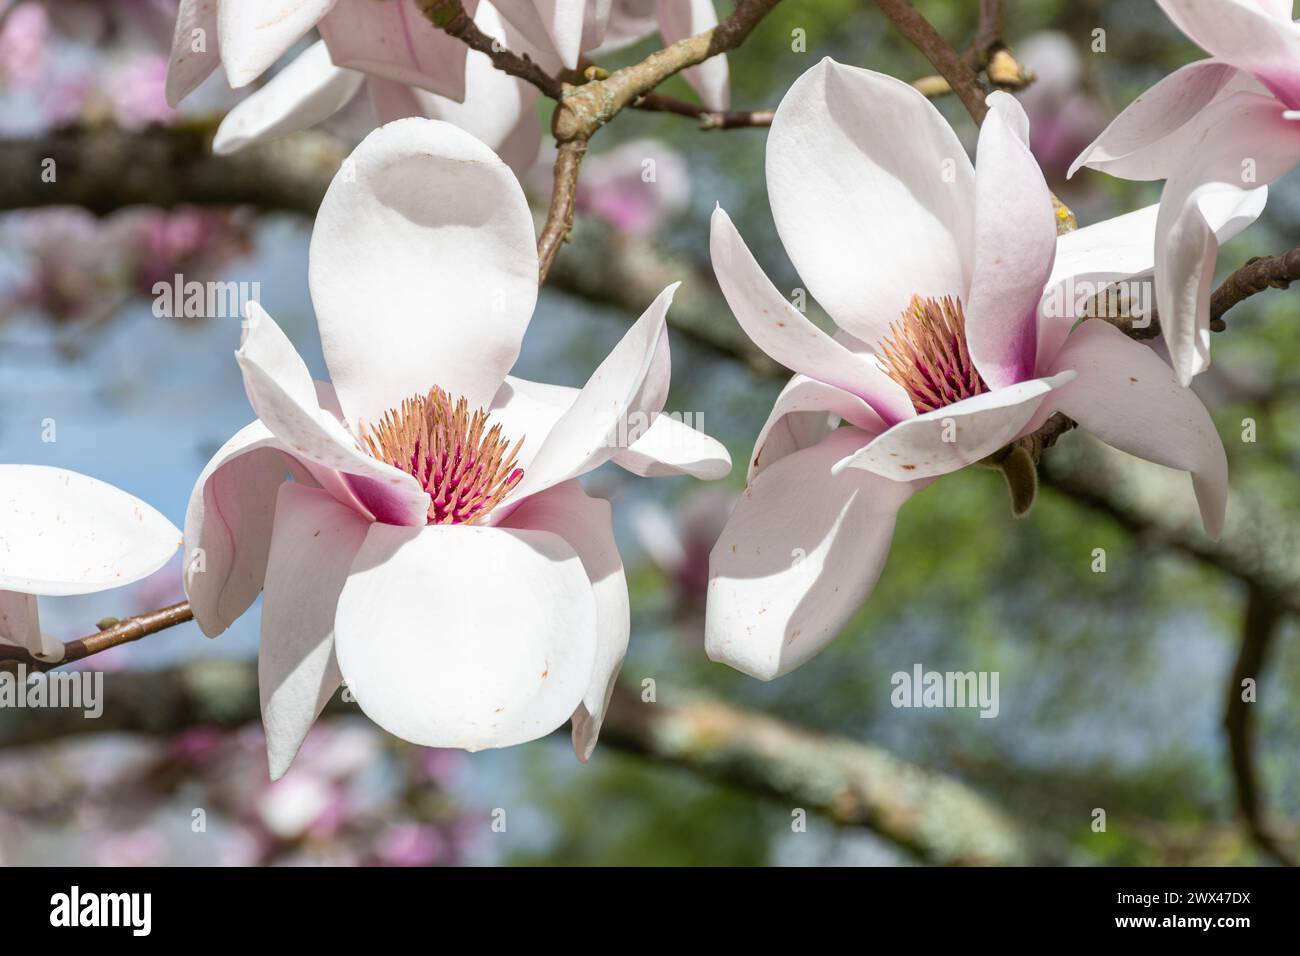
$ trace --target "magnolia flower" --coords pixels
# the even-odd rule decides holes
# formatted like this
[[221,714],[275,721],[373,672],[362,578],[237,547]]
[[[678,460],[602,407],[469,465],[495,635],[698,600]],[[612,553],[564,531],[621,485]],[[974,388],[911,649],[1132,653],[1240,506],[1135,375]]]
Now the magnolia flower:
[[1283,176],[1300,161],[1300,25],[1291,20],[1292,0],[1157,0],[1176,26],[1213,56],[1181,67],[1140,96],[1074,161],[1070,173],[1085,165],[1124,178],[1138,180],[1165,179],[1155,237],[1156,299],[1161,326],[1178,378],[1184,385],[1210,365],[1209,307],[1218,245],[1210,220],[1217,214],[1210,207],[1244,207],[1256,201],[1250,194]]
[[1083,86],[1083,65],[1074,43],[1065,33],[1050,30],[1034,33],[1016,44],[1017,59],[1034,74],[1034,82],[1019,94],[1019,99],[1029,118],[1033,132],[1031,150],[1049,180],[1062,178],[1081,148],[1090,142],[1104,123],[1100,104]]
[[37,597],[86,594],[128,585],[149,575],[165,564],[180,544],[180,532],[152,507],[112,485],[66,469],[35,465],[0,465],[0,645],[19,646],[41,661],[56,662],[63,657],[63,644],[40,632]]
[[[271,773],[282,776],[317,714],[344,679],[362,710],[384,729],[418,744],[469,749],[507,746],[543,736],[572,716],[574,747],[582,760],[591,753],[630,631],[627,588],[605,501],[589,498],[575,479],[609,459],[638,474],[684,473],[716,479],[731,465],[720,444],[662,415],[670,371],[665,317],[675,286],[662,293],[579,391],[508,376],[538,295],[532,218],[519,183],[500,159],[474,137],[445,122],[407,118],[370,133],[331,185],[320,207],[309,251],[309,282],[332,384],[316,382],[275,322],[252,303],[237,358],[256,420],[233,437],[206,466],[194,490],[186,519],[186,586],[199,626],[211,637],[221,633],[264,589],[259,675]],[[626,426],[644,416],[651,424],[635,437]]]
[[[628,46],[657,31],[666,45],[716,27],[718,19],[712,0],[495,0],[503,15],[521,29],[535,49],[551,48],[566,69],[578,68],[582,53],[590,52],[595,58]],[[729,72],[725,55],[718,55],[682,71],[682,76],[694,89],[707,109],[721,111],[729,108]]]
[[[181,0],[174,29],[166,92],[172,107],[202,83],[221,63],[231,88],[239,89],[253,81],[315,27],[319,32],[335,64],[460,100],[464,95],[467,46],[431,24],[415,0],[322,0]],[[465,7],[472,12],[475,0],[466,0]]]
[[[495,68],[487,54],[471,50],[463,63],[463,85],[459,96],[437,95],[409,82],[402,82],[361,63],[354,70],[338,64],[337,52],[327,39],[315,43],[271,79],[268,84],[239,103],[225,116],[214,138],[213,151],[225,155],[261,141],[277,138],[321,123],[351,106],[360,95],[367,98],[378,125],[398,119],[416,116],[450,121],[471,133],[497,152],[519,176],[536,160],[543,131],[535,107],[540,94],[534,87]],[[545,68],[558,69],[558,63],[530,45],[518,30],[504,21],[494,6],[484,0],[476,7],[475,24],[486,34],[500,38],[509,48],[528,54]]]
[[721,208],[714,212],[710,251],[719,283],[739,323],[762,350],[795,371],[757,439],[746,490],[712,553],[705,645],[710,657],[764,680],[789,672],[823,648],[871,592],[884,566],[899,506],[936,478],[987,457],[1060,411],[1113,447],[1190,473],[1207,533],[1220,533],[1227,493],[1225,451],[1207,411],[1157,354],[1099,318],[1075,325],[1075,309],[1044,293],[1062,285],[1135,274],[1150,268],[1151,209],[1057,237],[1050,192],[1028,149],[1027,117],[1011,95],[993,92],[978,140],[978,168],[971,165],[952,129],[923,95],[895,78],[825,60],[796,81],[777,109],[766,148],[769,195],[778,232],[804,283],[842,330],[828,336],[774,288]]

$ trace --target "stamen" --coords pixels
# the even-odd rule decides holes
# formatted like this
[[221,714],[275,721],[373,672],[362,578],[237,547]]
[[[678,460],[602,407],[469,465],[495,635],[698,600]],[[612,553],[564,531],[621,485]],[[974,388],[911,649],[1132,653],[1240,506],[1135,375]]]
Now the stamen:
[[377,425],[363,427],[363,438],[372,456],[416,477],[430,496],[428,524],[473,524],[482,520],[518,483],[525,472],[514,465],[523,442],[522,436],[511,449],[498,424],[487,429],[488,413],[481,409],[470,412],[464,396],[453,404],[448,394],[436,386],[426,395],[406,398],[398,408],[387,411]]
[[887,374],[907,391],[917,412],[924,413],[988,391],[987,387],[971,359],[965,336],[965,317],[960,301],[949,297],[938,300],[914,295],[901,319],[891,324],[889,335],[881,341],[880,355]]

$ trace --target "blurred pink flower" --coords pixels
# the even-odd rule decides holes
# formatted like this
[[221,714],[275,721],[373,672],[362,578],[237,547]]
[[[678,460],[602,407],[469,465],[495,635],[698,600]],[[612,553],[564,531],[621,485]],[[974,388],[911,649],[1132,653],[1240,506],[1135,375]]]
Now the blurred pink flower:
[[1082,61],[1070,37],[1056,31],[1041,31],[1030,36],[1016,46],[1020,62],[1034,73],[1036,81],[1018,96],[1029,118],[1031,129],[1031,150],[1049,180],[1062,180],[1075,156],[1092,141],[1105,124],[1104,114],[1099,103],[1082,85]]
[[47,52],[50,36],[49,21],[44,6],[34,2],[24,2],[10,8],[8,3],[0,5],[0,13],[4,18],[0,33],[0,82],[17,89],[35,86],[41,79],[47,67]]
[[170,122],[177,112],[167,103],[164,90],[169,58],[157,53],[145,53],[130,57],[113,72],[108,85],[112,114],[117,123],[128,130],[137,130],[152,124]]
[[381,865],[397,867],[426,866],[439,862],[447,847],[447,840],[438,829],[432,826],[418,823],[404,823],[391,828],[381,835],[375,845],[375,853]]

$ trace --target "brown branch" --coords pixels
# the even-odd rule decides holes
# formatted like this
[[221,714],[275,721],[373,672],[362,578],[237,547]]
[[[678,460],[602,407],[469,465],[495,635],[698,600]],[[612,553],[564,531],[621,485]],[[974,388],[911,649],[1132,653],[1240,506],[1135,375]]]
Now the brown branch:
[[1211,330],[1223,331],[1227,326],[1222,320],[1223,315],[1236,304],[1268,288],[1287,289],[1291,282],[1300,280],[1300,245],[1276,256],[1252,258],[1228,276],[1212,295],[1210,307]]
[[567,240],[573,224],[580,165],[587,150],[586,140],[559,142],[553,173],[553,186],[547,218],[538,239],[539,284],[544,283],[561,245]]
[[39,661],[20,648],[0,647],[0,672],[15,672],[21,664],[28,672],[43,671],[77,661],[194,619],[189,602],[181,602],[167,607],[143,613],[117,622],[93,634],[64,643],[64,657],[53,663]]
[[496,68],[531,84],[550,98],[558,100],[562,96],[563,84],[561,80],[551,76],[525,54],[516,54],[506,48],[503,41],[484,34],[463,7],[461,0],[417,0],[421,10],[432,23],[471,48],[488,56]]
[[737,111],[713,111],[699,104],[656,93],[649,93],[633,102],[633,108],[646,111],[665,112],[699,120],[701,130],[718,130],[742,128],[758,128],[771,126],[774,110]]
[[[844,738],[818,734],[705,698],[645,704],[624,689],[617,690],[603,726],[601,746],[593,760],[605,760],[607,750],[616,749],[688,771],[743,791],[755,793],[842,825],[867,828],[931,864],[1014,864],[1060,861],[1062,850],[959,780],[903,760],[878,747]],[[169,735],[197,726],[238,728],[260,720],[256,663],[245,661],[198,661],[169,669],[114,672],[104,679],[101,716],[90,721],[76,708],[13,709],[0,726],[0,747],[30,746],[75,736],[105,733]],[[324,711],[327,717],[360,715],[359,707],[335,693]]]
[[914,45],[932,64],[958,97],[977,124],[981,123],[986,114],[985,91],[980,83],[975,69],[956,52],[920,12],[907,0],[872,0],[906,39]]
[[1248,592],[1243,618],[1240,649],[1227,690],[1224,721],[1238,806],[1252,839],[1263,852],[1285,866],[1297,866],[1295,858],[1285,846],[1268,814],[1259,783],[1253,743],[1253,711],[1255,703],[1244,698],[1243,683],[1248,679],[1254,681],[1256,691],[1265,666],[1267,654],[1281,624],[1283,609],[1270,596],[1252,587]]

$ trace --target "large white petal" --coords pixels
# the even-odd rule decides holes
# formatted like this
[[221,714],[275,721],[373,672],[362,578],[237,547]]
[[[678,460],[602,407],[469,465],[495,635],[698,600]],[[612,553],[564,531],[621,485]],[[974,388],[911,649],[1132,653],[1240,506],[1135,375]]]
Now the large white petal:
[[514,745],[546,735],[570,718],[589,688],[597,655],[597,611],[592,586],[579,557],[563,539],[547,532],[458,525],[405,528],[376,524],[370,528],[339,599],[335,625],[335,648],[341,672],[362,710],[387,731],[419,745],[476,750]]
[[873,346],[899,318],[913,296],[966,296],[973,267],[974,171],[952,128],[922,94],[897,78],[824,60],[797,79],[778,106],[768,139],[766,175],[774,219],[782,241],[801,278],[838,325]]
[[342,680],[334,653],[334,622],[338,597],[368,528],[368,521],[321,490],[285,482],[278,492],[265,579],[258,666],[260,697],[271,779],[279,779],[287,770],[312,725]]
[[779,293],[753,256],[726,213],[717,206],[711,220],[710,251],[716,277],[737,321],[760,349],[787,368],[864,398],[882,418],[892,423],[912,416],[916,413],[904,388],[884,373],[871,357],[855,353],[821,330]]
[[0,465],[0,589],[42,595],[66,595],[92,593],[133,583],[157,570],[174,554],[181,540],[180,531],[150,505],[112,485],[80,473],[42,465]]
[[1132,340],[1103,319],[1085,320],[1067,339],[1055,363],[1056,371],[1074,370],[1078,376],[1052,393],[1044,404],[1071,417],[1085,430],[1114,447],[1147,460],[1190,473],[1207,534],[1217,539],[1222,530],[1227,498],[1227,461],[1222,441],[1206,409],[1195,393],[1179,384],[1168,365],[1150,348]]
[[424,16],[415,0],[337,0],[336,6],[320,21],[319,31],[335,64],[396,82],[418,87],[458,101],[465,97],[465,75],[468,46],[435,26]]
[[898,508],[926,482],[897,482],[854,469],[833,474],[832,466],[868,439],[854,428],[839,428],[819,444],[781,458],[756,477],[744,493],[712,551],[706,615],[706,652],[710,658],[766,681],[793,670],[824,648],[870,595],[885,565]]
[[1071,164],[1069,177],[1084,165],[1122,178],[1138,180],[1163,179],[1187,159],[1187,136],[1192,134],[1198,114],[1220,95],[1237,71],[1228,64],[1210,59],[1191,63],[1168,75],[1143,93],[1121,112]]
[[[666,46],[718,26],[718,19],[713,0],[657,0],[656,8],[659,31]],[[682,76],[699,96],[702,104],[709,110],[726,111],[730,105],[729,71],[726,54],[717,54],[697,65],[682,71]]]
[[684,420],[669,413],[649,414],[650,423],[647,428],[638,432],[627,447],[616,451],[612,459],[615,464],[637,475],[652,477],[686,474],[701,480],[715,480],[726,476],[731,470],[731,458],[725,446]]
[[1253,189],[1282,177],[1300,161],[1300,123],[1283,119],[1283,108],[1274,98],[1239,92],[1207,109],[1198,137],[1190,144],[1187,159],[1165,184],[1156,226],[1155,265],[1155,298],[1164,337],[1180,381],[1186,384],[1209,365],[1209,309],[1218,243],[1207,208],[1238,210],[1251,206]]
[[578,482],[574,480],[553,487],[524,501],[501,527],[549,532],[563,539],[577,553],[592,584],[596,610],[597,640],[594,669],[582,701],[572,716],[572,738],[575,751],[580,760],[586,761],[594,750],[607,706],[628,647],[630,628],[630,608],[626,577],[614,537],[609,501],[587,496]]
[[224,156],[257,142],[273,139],[316,125],[338,112],[353,98],[364,80],[364,74],[334,66],[323,43],[318,41],[272,78],[270,82],[237,104],[222,120],[213,141],[213,151]]
[[387,523],[420,526],[426,522],[430,498],[415,478],[361,450],[356,439],[329,410],[321,408],[316,387],[304,363],[276,322],[255,302],[249,302],[240,350],[235,354],[243,373],[246,393],[256,414],[287,450],[295,456],[341,473],[346,484],[376,519]]
[[1053,376],[1030,380],[968,398],[897,424],[836,464],[835,469],[860,468],[897,481],[942,475],[979,461],[1019,436],[1032,419],[1047,394],[1073,378],[1073,372],[1063,371]]
[[335,4],[336,0],[221,0],[218,11],[218,27],[221,57],[231,87],[240,88],[255,79],[318,23]]
[[1051,196],[1042,173],[1028,146],[1028,118],[1016,99],[1000,90],[987,97],[990,109],[980,129],[976,173],[976,239],[975,264],[966,311],[966,337],[973,362],[990,388],[998,389],[1033,377],[1036,346],[1037,307],[1052,268],[1056,247],[1056,228]]
[[374,421],[403,400],[437,385],[481,408],[489,403],[515,360],[537,297],[537,259],[531,214],[518,181],[501,160],[473,136],[445,122],[409,118],[389,124],[368,135],[329,187],[318,214],[309,252],[309,281],[327,364],[349,422]]
[[217,18],[218,0],[181,0],[174,30],[165,84],[165,94],[168,104],[173,107],[197,87],[214,71],[220,60]]
[[586,8],[589,0],[534,0],[536,10],[564,67],[571,69],[576,68],[581,50],[585,26]]

